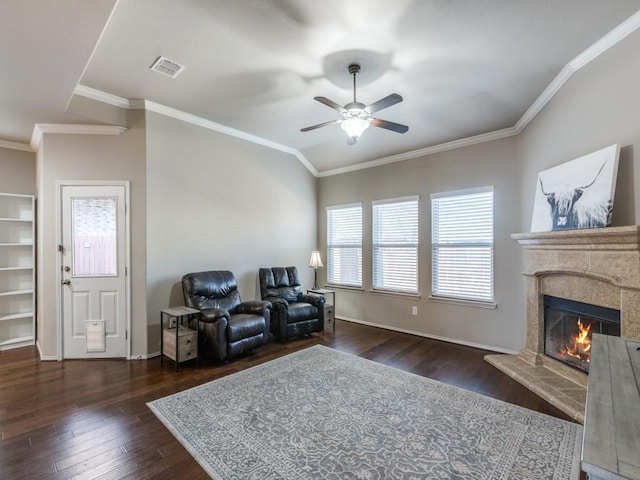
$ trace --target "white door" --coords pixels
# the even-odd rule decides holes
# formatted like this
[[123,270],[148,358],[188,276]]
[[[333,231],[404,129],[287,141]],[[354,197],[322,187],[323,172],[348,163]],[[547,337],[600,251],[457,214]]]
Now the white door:
[[63,358],[90,358],[127,357],[126,312],[126,255],[125,206],[126,194],[124,185],[73,186],[63,185],[61,189],[62,239],[62,263],[61,286],[62,296]]

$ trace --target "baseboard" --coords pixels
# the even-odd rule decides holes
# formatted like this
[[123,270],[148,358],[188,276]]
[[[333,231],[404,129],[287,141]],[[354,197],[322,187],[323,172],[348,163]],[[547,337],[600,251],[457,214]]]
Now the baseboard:
[[39,342],[36,342],[36,347],[41,361],[57,361],[60,359],[56,356],[46,356],[42,354],[42,352],[41,347]]
[[510,354],[516,354],[519,352],[498,347],[469,342],[457,339],[435,335],[417,331],[381,324],[339,316],[337,319],[359,324],[375,327],[398,332],[409,334],[460,345],[501,353]]
[[146,354],[132,355],[129,360],[147,360],[160,356],[160,352],[153,352],[155,353]]

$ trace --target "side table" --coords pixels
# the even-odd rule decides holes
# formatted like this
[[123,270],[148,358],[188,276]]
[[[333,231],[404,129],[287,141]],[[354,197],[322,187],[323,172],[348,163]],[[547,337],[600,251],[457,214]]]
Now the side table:
[[307,289],[307,293],[314,293],[319,294],[325,296],[325,300],[328,294],[332,294],[332,304],[325,303],[325,324],[331,324],[333,334],[335,334],[335,290],[319,288],[315,289]]
[[[161,343],[161,365],[165,355],[174,361],[177,372],[179,363],[196,358],[196,367],[199,367],[198,343],[199,345],[199,325],[197,325],[195,330],[188,327],[188,321],[191,317],[199,314],[199,310],[182,306],[161,309],[160,319],[161,335],[160,339]],[[171,318],[175,318],[175,327],[171,326]],[[165,320],[169,321],[167,327],[164,326]],[[187,326],[183,324],[185,319],[187,319]]]

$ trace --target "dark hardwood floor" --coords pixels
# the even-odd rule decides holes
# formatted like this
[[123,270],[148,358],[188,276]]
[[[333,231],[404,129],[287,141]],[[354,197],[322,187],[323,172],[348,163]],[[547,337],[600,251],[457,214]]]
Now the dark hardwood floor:
[[282,344],[270,343],[251,355],[224,365],[202,362],[198,369],[191,363],[182,364],[178,373],[174,372],[174,364],[167,359],[161,367],[160,358],[138,361],[110,360],[69,360],[61,362],[40,362],[35,348],[29,347],[0,352],[0,478],[4,480],[23,479],[209,479],[207,474],[146,406],[147,402],[250,367],[318,343],[372,360],[564,419],[568,419],[564,414],[483,360],[486,351],[391,331],[338,321],[335,338],[329,333]]

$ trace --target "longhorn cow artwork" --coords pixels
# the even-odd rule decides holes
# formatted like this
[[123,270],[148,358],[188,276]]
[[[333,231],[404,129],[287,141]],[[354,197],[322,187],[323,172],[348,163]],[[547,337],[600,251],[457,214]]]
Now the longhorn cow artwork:
[[535,232],[540,231],[563,230],[591,228],[598,228],[610,226],[617,173],[619,153],[619,145],[612,145],[603,149],[541,172],[538,176],[531,231]]

